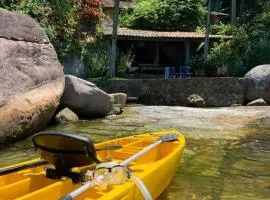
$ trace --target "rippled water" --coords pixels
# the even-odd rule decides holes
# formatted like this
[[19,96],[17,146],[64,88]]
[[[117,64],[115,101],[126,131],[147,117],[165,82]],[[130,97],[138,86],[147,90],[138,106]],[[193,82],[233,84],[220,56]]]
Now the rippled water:
[[[212,200],[226,199],[233,200],[251,200],[270,199],[270,107],[246,108],[248,107],[231,108],[199,109],[179,107],[155,106],[132,106],[126,108],[122,115],[99,120],[87,121],[83,121],[71,124],[52,127],[50,129],[76,133],[89,136],[93,141],[98,142],[122,136],[158,130],[170,128],[177,128],[186,136],[187,142],[183,158],[172,182],[166,190],[159,198],[159,200],[189,200],[193,199]],[[32,149],[31,138],[28,139],[0,150],[0,166],[6,165],[31,158],[36,156]]]

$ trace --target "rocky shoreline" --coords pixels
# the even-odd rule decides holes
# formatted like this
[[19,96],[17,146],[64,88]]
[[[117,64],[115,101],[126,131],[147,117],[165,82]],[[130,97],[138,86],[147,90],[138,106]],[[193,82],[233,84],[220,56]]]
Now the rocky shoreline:
[[[0,143],[1,145],[15,142],[39,131],[48,125],[52,120],[55,123],[64,123],[77,121],[81,119],[91,119],[120,114],[125,106],[129,94],[122,89],[131,86],[129,90],[133,92],[141,92],[140,100],[157,100],[158,105],[176,105],[182,102],[189,106],[194,106],[201,107],[207,105],[212,101],[218,105],[217,102],[221,105],[228,105],[223,102],[224,97],[223,93],[226,93],[231,104],[238,104],[238,93],[241,92],[240,100],[243,102],[246,96],[248,101],[256,101],[248,105],[267,105],[270,101],[270,65],[264,65],[256,67],[249,72],[245,78],[247,82],[239,81],[234,78],[226,81],[234,81],[228,84],[234,92],[230,93],[227,87],[222,80],[217,80],[222,87],[213,87],[210,93],[205,94],[200,90],[201,85],[215,85],[211,79],[199,80],[200,79],[174,80],[142,80],[131,83],[124,81],[117,91],[102,90],[95,84],[76,77],[71,75],[64,75],[63,68],[58,59],[54,48],[47,37],[44,31],[37,22],[28,16],[18,13],[0,9]],[[218,96],[218,98],[212,98],[212,95]],[[190,91],[185,92],[189,87]],[[111,86],[108,82],[107,87]],[[219,98],[220,102],[215,100]]]
[[[127,97],[125,94],[116,94],[110,95],[101,90],[94,84],[73,76],[64,76],[63,68],[58,60],[57,55],[53,47],[42,28],[35,20],[28,16],[18,13],[0,9],[0,144],[6,144],[15,142],[41,130],[57,115],[58,116],[57,123],[64,123],[71,120],[64,115],[73,115],[72,121],[79,118],[73,116],[77,115],[82,118],[92,118],[103,117],[109,114],[120,114],[122,109],[125,105]],[[68,108],[76,114],[65,114],[67,113],[58,114],[56,113],[65,108]]]

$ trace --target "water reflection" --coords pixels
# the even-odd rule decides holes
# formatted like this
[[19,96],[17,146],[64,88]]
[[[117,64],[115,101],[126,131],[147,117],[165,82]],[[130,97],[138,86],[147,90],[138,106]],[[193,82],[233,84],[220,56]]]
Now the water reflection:
[[[157,106],[136,106],[127,108],[122,115],[99,120],[87,121],[81,121],[77,123],[52,127],[48,129],[58,130],[86,135],[95,142],[100,142],[106,140],[128,135],[170,128],[176,128],[183,132],[187,139],[186,147],[183,159],[180,166],[177,170],[176,175],[171,184],[159,198],[159,200],[190,200],[195,199],[210,200],[223,200],[227,199],[234,200],[257,200],[270,199],[270,116],[264,116],[270,113],[270,109],[266,110],[262,108],[230,108],[208,109],[197,109],[177,107]],[[35,157],[30,138],[26,140],[4,148],[0,149],[0,166],[6,165]]]

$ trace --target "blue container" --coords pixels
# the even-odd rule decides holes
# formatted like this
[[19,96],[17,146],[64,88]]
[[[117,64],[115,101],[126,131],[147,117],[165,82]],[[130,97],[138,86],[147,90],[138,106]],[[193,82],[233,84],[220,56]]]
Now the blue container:
[[180,79],[181,77],[184,78],[192,76],[191,75],[190,68],[187,66],[180,66],[180,70],[179,68],[180,74],[179,72],[180,75]]
[[171,78],[175,78],[175,67],[165,67],[165,79]]

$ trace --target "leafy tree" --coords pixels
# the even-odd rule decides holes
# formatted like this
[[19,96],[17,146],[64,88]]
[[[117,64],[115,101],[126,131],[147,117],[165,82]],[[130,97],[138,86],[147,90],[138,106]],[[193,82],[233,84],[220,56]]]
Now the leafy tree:
[[204,18],[206,11],[202,0],[181,0],[183,1],[175,0],[140,0],[132,12],[123,14],[120,19],[120,25],[135,28],[153,29],[162,30],[182,30],[191,31],[195,29],[201,23]]
[[96,26],[100,18],[103,16],[101,8],[104,0],[0,0],[0,7],[10,10],[21,12],[30,16],[37,20],[44,29],[47,35],[54,47],[58,55],[59,60],[64,61],[68,56],[75,55],[84,61],[84,65],[89,73],[88,76],[100,76],[106,73],[108,60],[105,47],[101,45],[96,45],[96,40],[102,40],[102,35],[101,30],[97,31]]
[[254,67],[258,65],[270,63],[270,2],[265,0],[257,1],[256,6],[251,9],[246,11],[242,19],[240,19],[241,24],[234,26],[226,25],[219,26],[220,30],[216,30],[216,33],[226,33],[230,32],[233,36],[233,39],[216,44],[211,50],[209,55],[207,59],[200,59],[192,63],[194,69],[199,67],[203,68],[198,62],[204,63],[211,68],[215,67],[216,69],[220,67],[227,67],[229,74],[226,75],[237,76],[242,76]]

